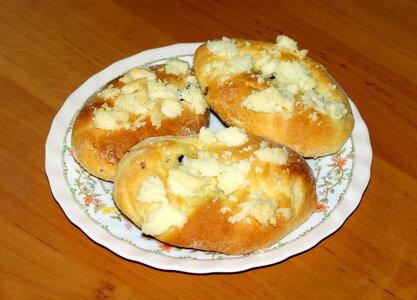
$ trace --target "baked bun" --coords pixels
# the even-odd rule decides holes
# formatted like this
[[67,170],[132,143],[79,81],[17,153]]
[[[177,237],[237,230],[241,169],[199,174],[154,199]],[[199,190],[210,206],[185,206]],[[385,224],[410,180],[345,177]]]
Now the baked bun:
[[168,135],[185,135],[198,133],[200,128],[208,125],[209,110],[200,90],[196,79],[189,67],[188,63],[177,59],[171,59],[165,64],[131,69],[124,75],[110,82],[87,100],[75,120],[72,133],[72,152],[74,157],[84,169],[93,175],[104,180],[113,181],[116,173],[117,166],[121,158],[132,146],[149,137]]
[[266,248],[277,242],[309,217],[316,206],[315,182],[310,168],[303,158],[293,150],[281,144],[248,134],[241,128],[232,127],[213,133],[204,127],[198,135],[179,137],[170,136],[150,138],[133,147],[121,160],[113,187],[113,197],[119,209],[139,227],[145,235],[150,235],[163,242],[180,247],[212,251],[228,254],[243,254]]
[[346,142],[353,128],[354,121],[348,99],[343,91],[327,72],[323,66],[306,56],[307,50],[298,50],[296,42],[285,36],[278,36],[276,44],[264,42],[222,38],[222,40],[210,41],[197,48],[194,57],[194,69],[202,90],[209,105],[227,125],[245,128],[251,134],[262,136],[289,146],[305,157],[315,157],[327,155],[335,152]]

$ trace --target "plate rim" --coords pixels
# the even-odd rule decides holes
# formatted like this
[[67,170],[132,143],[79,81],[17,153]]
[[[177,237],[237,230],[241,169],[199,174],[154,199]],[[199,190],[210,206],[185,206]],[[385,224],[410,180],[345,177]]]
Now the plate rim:
[[107,82],[124,73],[134,66],[146,64],[154,60],[177,56],[193,55],[195,51],[202,43],[180,43],[143,51],[115,62],[89,78],[69,95],[53,119],[45,144],[45,169],[52,194],[68,219],[94,242],[108,249],[114,253],[126,259],[158,269],[169,271],[175,271],[198,274],[239,272],[259,267],[263,267],[278,263],[312,248],[339,229],[357,208],[369,182],[373,154],[368,130],[366,125],[353,101],[349,99],[355,121],[352,137],[355,149],[355,169],[349,187],[344,195],[345,200],[349,197],[349,201],[341,201],[332,212],[331,216],[318,225],[321,229],[305,237],[297,239],[286,245],[286,252],[272,251],[245,256],[236,257],[220,260],[201,260],[189,258],[179,258],[155,254],[131,246],[122,240],[114,238],[88,218],[87,219],[73,200],[65,201],[72,197],[62,184],[65,180],[61,164],[51,163],[61,161],[62,143],[69,124],[74,115],[91,92],[92,86],[97,87],[104,86]]

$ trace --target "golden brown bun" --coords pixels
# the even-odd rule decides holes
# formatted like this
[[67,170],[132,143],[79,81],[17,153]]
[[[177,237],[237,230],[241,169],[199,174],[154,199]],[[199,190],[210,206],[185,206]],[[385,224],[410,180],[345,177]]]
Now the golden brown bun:
[[[203,114],[198,114],[185,105],[181,114],[174,118],[162,118],[160,127],[152,126],[151,117],[147,116],[141,121],[147,123],[139,128],[129,129],[123,129],[111,130],[96,128],[93,121],[94,112],[105,104],[113,108],[115,100],[102,98],[99,92],[93,95],[85,102],[74,123],[72,134],[72,153],[77,162],[86,170],[93,175],[104,180],[113,181],[116,173],[117,166],[121,158],[132,146],[149,137],[165,135],[185,135],[197,133],[201,127],[207,126],[208,122],[209,112],[207,108]],[[183,77],[165,73],[163,69],[163,65],[159,65],[149,68],[156,73],[158,79],[180,86],[184,86],[186,84]],[[101,91],[110,86],[121,88],[126,85],[117,78],[105,86]],[[138,115],[136,114],[130,114],[129,121],[132,124]]]
[[[259,80],[260,69],[256,66],[251,69],[251,73],[242,73],[233,75],[228,79],[224,80],[224,72],[213,76],[213,68],[206,67],[232,60],[229,56],[215,55],[208,50],[207,43],[197,49],[194,56],[194,69],[202,90],[209,105],[227,125],[245,128],[250,133],[268,138],[290,146],[305,157],[315,157],[327,155],[336,152],[346,141],[350,135],[353,128],[354,122],[348,98],[339,86],[329,75],[323,66],[311,59],[284,49],[279,49],[281,56],[275,59],[279,61],[294,61],[301,62],[318,82],[317,90],[321,93],[331,92],[335,101],[342,103],[346,109],[346,113],[342,118],[336,119],[327,114],[323,114],[311,107],[306,107],[302,105],[296,105],[289,119],[285,112],[258,112],[242,107],[242,101],[252,93],[266,89],[274,81],[267,78]],[[267,51],[271,49],[277,49],[275,44],[257,41],[250,41],[235,39],[234,42],[239,50],[239,55],[250,54],[254,62],[262,59],[262,51]],[[300,102],[301,96],[296,94],[295,99]]]
[[[250,135],[247,142],[238,146],[230,147],[218,142],[211,144],[204,144],[196,134],[185,137],[163,137],[151,138],[136,145],[121,160],[113,188],[113,197],[120,210],[142,230],[150,215],[163,204],[144,202],[140,196],[147,180],[151,177],[157,177],[162,181],[169,203],[183,212],[187,221],[181,226],[171,226],[168,230],[153,236],[162,242],[181,247],[232,254],[243,254],[266,248],[274,244],[307,219],[311,214],[316,206],[317,199],[315,189],[315,182],[310,168],[303,158],[294,151],[268,139],[269,146],[285,150],[288,154],[288,160],[282,164],[261,161],[254,153],[265,139]],[[183,197],[173,192],[173,186],[169,183],[170,173],[174,169],[184,167],[184,160],[188,158],[197,158],[202,152],[216,158],[223,165],[250,161],[250,169],[246,176],[247,184],[231,192],[219,188],[219,177],[208,177],[211,185],[200,188],[193,196]],[[259,221],[253,215],[244,217],[234,223],[228,220],[244,209],[238,205],[252,201],[249,199],[257,199],[264,203],[273,203],[277,206],[272,210],[262,207],[271,213],[272,222]],[[157,219],[162,224],[165,219]],[[203,167],[205,171],[210,168]]]

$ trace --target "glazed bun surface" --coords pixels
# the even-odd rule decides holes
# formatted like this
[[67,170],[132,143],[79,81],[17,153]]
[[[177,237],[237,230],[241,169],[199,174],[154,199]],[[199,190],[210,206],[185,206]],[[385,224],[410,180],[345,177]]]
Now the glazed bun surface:
[[170,135],[187,135],[196,133],[204,126],[208,125],[209,111],[195,77],[187,62],[176,59],[171,59],[165,64],[148,67],[140,67],[132,69],[122,76],[110,82],[86,101],[74,122],[72,133],[72,153],[77,162],[86,170],[93,175],[104,180],[113,181],[119,161],[126,152],[134,145],[148,137]]
[[275,44],[267,42],[225,38],[205,43],[196,50],[194,58],[194,69],[202,90],[209,105],[227,125],[245,128],[249,133],[267,138],[288,145],[305,157],[317,157],[331,154],[340,149],[352,132],[354,121],[348,97],[327,72],[323,66],[306,56],[307,50],[298,50],[297,43],[286,36],[278,36]]
[[214,133],[204,127],[198,135],[179,137],[170,136],[150,138],[136,145],[121,160],[113,188],[113,197],[119,209],[139,227],[144,234],[150,235],[163,242],[180,247],[219,252],[227,254],[243,254],[267,248],[277,242],[307,219],[312,213],[317,203],[314,180],[311,169],[302,157],[291,149],[276,142],[247,134],[243,129],[231,127]]

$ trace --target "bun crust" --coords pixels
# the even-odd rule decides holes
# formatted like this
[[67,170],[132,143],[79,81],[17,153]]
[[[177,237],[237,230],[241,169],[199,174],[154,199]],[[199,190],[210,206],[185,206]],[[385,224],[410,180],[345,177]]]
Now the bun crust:
[[[232,59],[226,55],[216,55],[209,51],[208,43],[203,44],[196,50],[194,58],[194,67],[196,76],[205,95],[206,100],[223,122],[230,126],[236,126],[244,128],[251,134],[262,136],[287,145],[291,147],[305,157],[315,157],[328,155],[337,151],[345,143],[352,131],[354,122],[348,98],[340,87],[327,72],[324,67],[310,58],[299,55],[300,51],[295,52],[279,48],[274,44],[265,42],[234,39],[233,41],[238,50],[238,55],[250,55],[254,64],[249,73],[243,72],[229,75],[220,68],[216,70],[216,66],[224,65]],[[268,57],[279,62],[300,62],[308,71],[310,76],[314,78],[318,84],[314,91],[322,95],[330,92],[332,100],[326,104],[337,102],[343,105],[346,113],[341,117],[335,118],[329,114],[323,113],[312,105],[304,105],[300,92],[294,95],[296,104],[290,115],[286,110],[270,112],[255,111],[242,106],[242,101],[251,94],[264,90],[271,86],[282,88],[276,80],[271,79],[261,72],[262,63],[257,63],[265,59],[265,53],[270,53],[279,49],[280,55],[272,54]]]
[[[113,130],[109,130],[96,127],[94,123],[94,115],[95,111],[103,107],[114,107],[115,99],[113,98],[106,99],[99,93],[110,87],[121,88],[126,84],[121,82],[119,77],[109,83],[98,92],[91,96],[85,103],[76,118],[73,126],[72,135],[72,152],[74,157],[83,168],[93,175],[104,180],[113,181],[116,174],[116,170],[119,162],[123,155],[133,146],[139,142],[149,137],[168,135],[187,135],[197,133],[200,128],[208,125],[209,112],[208,107],[202,114],[198,114],[189,107],[184,105],[181,115],[173,118],[163,118],[160,121],[160,126],[155,126],[152,121],[152,117],[148,115],[141,118],[142,125],[137,128],[120,128]],[[155,72],[157,78],[161,81],[170,83],[179,87],[183,87],[186,85],[185,76],[190,76],[191,72],[181,76],[164,73],[164,64],[150,67],[150,71]],[[129,113],[129,124],[133,124],[135,119],[141,114]]]
[[[151,138],[135,146],[121,160],[113,188],[114,199],[120,210],[138,226],[146,234],[150,234],[162,242],[181,247],[232,254],[243,254],[267,248],[278,241],[306,220],[312,213],[316,206],[317,198],[315,191],[315,182],[311,170],[303,158],[294,151],[278,143],[267,140],[268,148],[284,149],[288,155],[288,160],[279,164],[260,160],[255,152],[265,146],[265,139],[251,135],[245,144],[232,147],[217,142],[213,144],[205,144],[195,135],[185,137],[163,137]],[[250,162],[250,168],[246,175],[246,185],[232,191],[219,190],[221,177],[199,177],[210,182],[187,197],[178,196],[170,182],[170,175],[173,169],[186,168],[184,161],[189,158],[198,160],[199,156],[214,158],[226,167],[239,162]],[[166,203],[180,210],[186,220],[179,224],[171,226],[163,232],[153,234],[143,230],[158,209],[165,206],[155,198],[150,202],[141,196],[147,181],[150,177],[159,178],[166,193]],[[203,173],[211,168],[212,164],[203,168]],[[238,170],[230,177],[239,177]],[[192,185],[192,181],[187,181],[185,187]],[[157,194],[153,188],[153,198]],[[163,223],[165,219],[161,219],[157,222]]]

